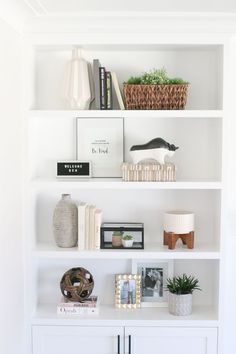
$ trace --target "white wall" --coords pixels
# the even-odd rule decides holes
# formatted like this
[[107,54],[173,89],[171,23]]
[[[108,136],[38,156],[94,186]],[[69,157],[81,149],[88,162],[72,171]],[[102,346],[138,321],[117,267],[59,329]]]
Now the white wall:
[[0,41],[1,45],[0,54],[0,354],[22,354],[21,346],[23,325],[23,290],[22,247],[22,233],[21,224],[22,220],[21,195],[21,182],[22,178],[21,161],[21,131],[20,102],[20,59],[21,51],[20,47],[21,41],[20,35],[4,22],[0,19]]

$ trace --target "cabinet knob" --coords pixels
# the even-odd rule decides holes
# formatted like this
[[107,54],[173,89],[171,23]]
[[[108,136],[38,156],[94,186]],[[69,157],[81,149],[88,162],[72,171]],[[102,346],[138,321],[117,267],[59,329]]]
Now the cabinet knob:
[[117,335],[117,353],[120,354],[120,335]]
[[128,338],[128,354],[131,354],[131,335],[129,335]]

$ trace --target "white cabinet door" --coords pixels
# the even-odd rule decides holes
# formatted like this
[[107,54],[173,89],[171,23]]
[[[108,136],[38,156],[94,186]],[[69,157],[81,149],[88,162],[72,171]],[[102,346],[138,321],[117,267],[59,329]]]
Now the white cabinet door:
[[123,354],[124,332],[123,327],[90,327],[68,326],[33,326],[33,354],[66,354],[70,353],[77,354]]
[[125,353],[128,354],[174,354],[217,354],[217,328],[190,328],[180,327],[176,328],[142,327],[125,327]]

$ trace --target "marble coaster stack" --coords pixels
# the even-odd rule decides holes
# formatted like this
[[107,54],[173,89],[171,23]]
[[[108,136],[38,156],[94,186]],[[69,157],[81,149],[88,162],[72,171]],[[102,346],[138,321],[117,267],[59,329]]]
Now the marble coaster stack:
[[151,182],[171,182],[176,181],[176,166],[172,163],[159,164],[157,163],[153,164],[147,163],[149,164],[144,164],[122,163],[122,177],[123,181],[137,181],[142,182],[140,181]]

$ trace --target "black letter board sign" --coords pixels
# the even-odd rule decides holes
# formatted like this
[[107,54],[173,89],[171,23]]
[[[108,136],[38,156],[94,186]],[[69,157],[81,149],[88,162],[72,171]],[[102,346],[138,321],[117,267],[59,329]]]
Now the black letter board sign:
[[57,177],[91,177],[91,162],[89,161],[59,161],[61,162],[57,162]]

